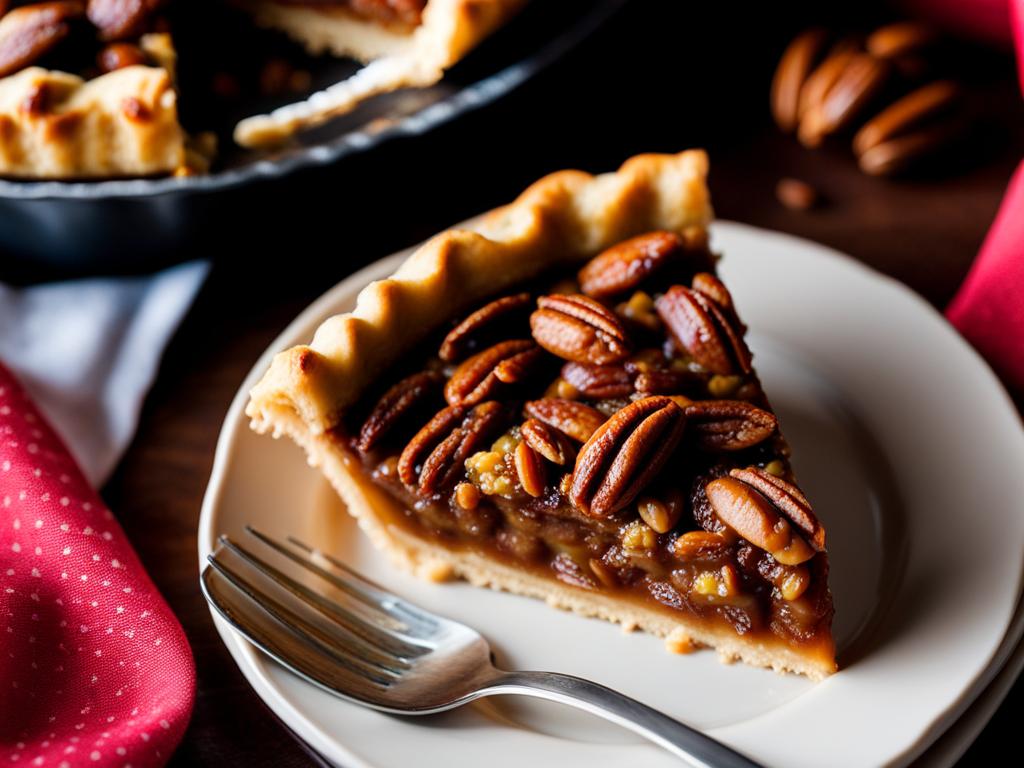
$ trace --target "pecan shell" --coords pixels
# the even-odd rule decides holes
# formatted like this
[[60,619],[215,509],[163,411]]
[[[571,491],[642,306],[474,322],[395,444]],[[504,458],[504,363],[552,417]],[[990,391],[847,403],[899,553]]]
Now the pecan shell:
[[586,398],[597,399],[621,398],[628,397],[634,390],[635,374],[622,365],[588,365],[570,362],[562,366],[561,377]]
[[481,343],[481,338],[489,335],[498,327],[507,325],[521,313],[525,319],[527,309],[531,302],[529,293],[521,293],[496,299],[468,316],[447,334],[440,347],[439,356],[444,362],[457,362],[478,349]]
[[655,231],[632,238],[609,248],[591,260],[578,272],[578,282],[583,293],[595,298],[602,299],[612,297],[634,289],[664,265],[679,256],[684,249],[684,243],[677,234],[665,231]]
[[585,443],[607,419],[605,415],[591,406],[576,401],[554,398],[545,398],[529,402],[523,407],[528,416],[556,429],[581,443]]
[[529,340],[509,340],[495,345],[465,360],[454,372],[445,387],[445,399],[452,405],[468,406],[481,402],[492,397],[501,386],[519,383],[526,380],[538,367],[543,355],[542,350]]
[[407,415],[438,389],[442,378],[437,372],[424,371],[405,378],[393,386],[381,397],[362,426],[357,444],[358,451],[365,453],[369,451]]
[[29,65],[52,48],[70,32],[69,21],[82,16],[84,9],[81,1],[63,0],[22,6],[12,10],[0,17],[0,77],[11,74]]
[[699,446],[707,450],[736,451],[751,447],[765,440],[776,431],[778,423],[775,415],[745,401],[733,400],[705,400],[692,402],[684,408],[687,419],[687,430],[694,438]]
[[559,357],[576,362],[597,365],[604,365],[622,362],[629,356],[630,343],[620,319],[608,308],[589,297],[577,295],[572,296],[555,294],[538,298],[538,308],[530,317],[531,330],[538,344]]
[[718,305],[703,293],[676,285],[656,301],[656,308],[678,347],[692,356],[695,361],[712,373],[724,375],[751,372],[751,355],[734,320],[727,316]]
[[594,433],[581,450],[577,458],[568,495],[572,503],[583,512],[594,517],[608,517],[632,502],[657,474],[671,455],[682,436],[685,420],[684,412],[670,398],[655,396],[636,401],[617,412]]

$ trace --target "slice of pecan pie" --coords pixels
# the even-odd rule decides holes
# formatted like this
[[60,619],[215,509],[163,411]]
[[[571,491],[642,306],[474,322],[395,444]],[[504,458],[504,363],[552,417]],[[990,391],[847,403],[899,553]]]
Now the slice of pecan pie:
[[664,635],[675,650],[713,645],[723,657],[821,678],[835,671],[824,530],[794,480],[787,446],[754,370],[737,309],[716,273],[705,230],[712,214],[705,184],[706,156],[693,152],[633,157],[615,174],[557,173],[534,184],[516,202],[485,217],[472,231],[449,230],[420,247],[391,278],[367,286],[353,312],[325,320],[310,344],[280,353],[253,392],[247,411],[256,430],[291,435],[322,468],[370,537],[400,563],[427,577],[459,576],[477,584],[544,598],[551,604]]

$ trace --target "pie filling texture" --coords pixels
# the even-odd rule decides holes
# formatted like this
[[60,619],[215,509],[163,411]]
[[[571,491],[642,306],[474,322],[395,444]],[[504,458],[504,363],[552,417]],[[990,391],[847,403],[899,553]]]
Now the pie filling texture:
[[493,298],[421,346],[424,355],[401,362],[344,415],[329,437],[356,470],[399,502],[387,523],[448,550],[466,550],[577,589],[608,596],[768,648],[787,647],[834,670],[825,532],[793,478],[788,447],[751,363],[743,326],[728,290],[718,278],[703,228],[683,235],[658,230],[622,242],[597,255],[577,272],[552,273]]

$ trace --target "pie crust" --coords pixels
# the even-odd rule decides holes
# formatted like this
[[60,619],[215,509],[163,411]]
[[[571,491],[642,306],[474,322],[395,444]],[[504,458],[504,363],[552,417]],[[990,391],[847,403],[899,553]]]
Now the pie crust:
[[178,121],[176,95],[170,74],[163,68],[137,65],[120,69],[87,81],[67,73],[32,66],[0,80],[0,176],[41,179],[133,177],[172,173],[185,163],[185,134]]
[[705,228],[713,215],[704,181],[708,162],[702,151],[689,151],[674,155],[641,155],[628,160],[616,173],[594,176],[576,171],[557,172],[532,185],[515,202],[482,218],[472,229],[452,230],[436,236],[411,255],[392,277],[372,284],[360,293],[355,311],[325,320],[310,343],[279,353],[261,381],[253,388],[247,410],[256,432],[288,435],[306,450],[310,463],[321,468],[368,536],[398,564],[426,578],[459,577],[480,585],[545,599],[551,605],[649,631],[678,646],[705,645],[716,648],[723,660],[741,659],[747,663],[821,679],[836,670],[830,637],[803,647],[766,632],[743,636],[726,627],[697,619],[682,611],[669,613],[609,593],[572,587],[524,568],[479,554],[470,548],[450,548],[401,526],[403,504],[369,478],[360,461],[340,446],[332,430],[388,368],[409,353],[427,334],[484,300],[561,265],[578,265],[614,244],[650,229],[692,233]]
[[268,114],[245,118],[235,129],[235,141],[246,148],[277,145],[301,129],[319,125],[332,118],[350,111],[367,98],[406,87],[426,87],[439,81],[447,68],[451,67],[520,8],[527,0],[429,0],[423,12],[421,24],[413,27],[386,24],[356,15],[344,7],[288,5],[264,0],[239,0],[240,4],[249,9],[259,24],[280,29],[306,46],[311,53],[328,52],[370,63],[353,76],[299,102],[282,107]]

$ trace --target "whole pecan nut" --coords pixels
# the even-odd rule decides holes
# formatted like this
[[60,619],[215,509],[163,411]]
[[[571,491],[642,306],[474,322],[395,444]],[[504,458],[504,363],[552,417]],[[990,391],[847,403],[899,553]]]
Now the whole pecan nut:
[[655,231],[626,240],[606,250],[591,260],[577,273],[581,290],[587,295],[600,299],[608,298],[633,289],[668,262],[679,256],[685,248],[682,239],[675,233],[664,231]]
[[529,402],[523,407],[528,416],[556,429],[581,443],[585,443],[601,425],[606,422],[607,417],[595,408],[586,404],[575,401],[556,398],[545,398]]
[[684,408],[687,419],[687,430],[701,447],[710,450],[735,451],[751,447],[765,440],[776,431],[778,423],[775,415],[745,401],[733,400],[704,400],[691,403]]
[[48,51],[67,35],[70,30],[69,21],[82,16],[84,9],[82,3],[74,0],[59,0],[52,2],[37,3],[16,8],[0,17],[0,77],[8,75],[29,65]]
[[[733,470],[729,476],[717,478],[707,484],[705,491],[714,513],[727,526],[752,544],[769,553],[780,563],[787,565],[797,565],[810,559],[824,544],[824,531],[819,526],[809,525],[808,514],[813,520],[813,514],[800,493],[792,485],[757,468]],[[805,524],[816,532],[809,541],[804,538]],[[797,521],[792,514],[797,509],[802,523]]]
[[508,327],[521,313],[524,321],[531,302],[529,293],[521,293],[515,295],[499,298],[472,313],[448,333],[440,347],[439,356],[444,362],[457,362],[480,347],[482,337],[491,335],[496,327]]
[[682,436],[686,420],[682,409],[668,397],[656,396],[636,401],[617,412],[593,433],[578,455],[568,495],[572,503],[583,512],[595,517],[608,517],[632,502],[657,474],[671,455]]
[[362,426],[357,443],[358,450],[364,453],[368,452],[408,414],[439,388],[441,377],[437,372],[424,371],[403,379],[388,390],[379,400]]
[[530,340],[509,340],[495,345],[465,360],[454,372],[445,387],[445,397],[449,404],[466,406],[475,404],[492,397],[502,384],[509,385],[524,382],[538,369],[543,357],[543,351]]
[[399,477],[407,486],[416,490],[419,494],[428,496],[454,485],[464,471],[464,462],[506,426],[509,414],[499,402],[489,401],[478,405],[468,412],[461,406],[449,406],[438,413],[417,433],[400,455],[397,468]]
[[538,310],[531,315],[530,323],[534,338],[539,344],[550,352],[564,359],[585,364],[604,365],[622,362],[629,356],[630,343],[622,323],[613,312],[598,302],[586,296],[556,294],[538,298]]
[[634,381],[636,374],[623,365],[592,365],[570,362],[562,366],[561,377],[586,398],[600,399],[628,397],[634,390]]
[[676,285],[656,301],[656,309],[668,328],[677,346],[692,356],[696,362],[712,373],[726,375],[737,373],[751,373],[751,355],[735,322],[716,303],[703,293]]

